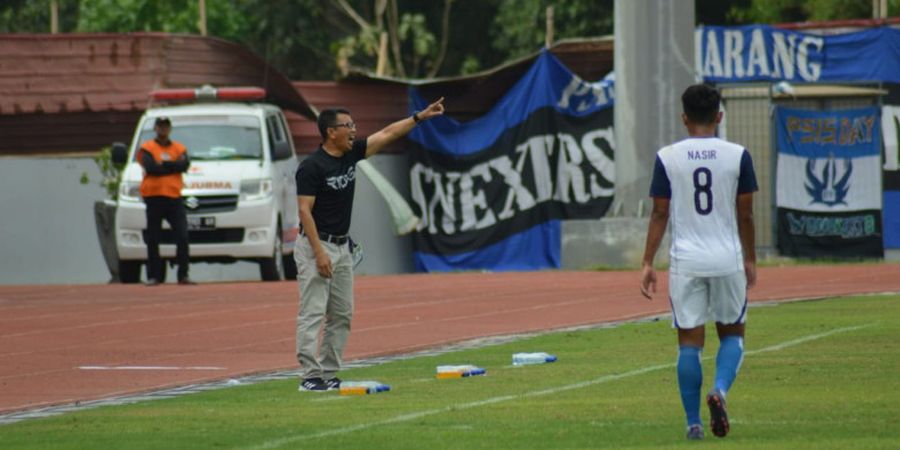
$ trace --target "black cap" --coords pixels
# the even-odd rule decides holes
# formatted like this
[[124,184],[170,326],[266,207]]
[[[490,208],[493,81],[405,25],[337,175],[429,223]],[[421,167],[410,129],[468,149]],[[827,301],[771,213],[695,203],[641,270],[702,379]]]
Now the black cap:
[[155,126],[159,126],[164,125],[171,126],[171,120],[167,117],[157,117],[155,121]]

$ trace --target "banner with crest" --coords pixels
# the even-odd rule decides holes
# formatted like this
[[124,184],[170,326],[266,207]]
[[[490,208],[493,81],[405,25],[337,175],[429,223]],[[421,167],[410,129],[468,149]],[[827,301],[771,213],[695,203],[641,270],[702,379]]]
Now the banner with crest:
[[778,248],[782,255],[804,257],[883,257],[881,206],[881,129],[880,112],[877,107],[848,110],[816,111],[777,107],[775,111],[776,140],[778,153],[776,175],[776,201],[778,212]]

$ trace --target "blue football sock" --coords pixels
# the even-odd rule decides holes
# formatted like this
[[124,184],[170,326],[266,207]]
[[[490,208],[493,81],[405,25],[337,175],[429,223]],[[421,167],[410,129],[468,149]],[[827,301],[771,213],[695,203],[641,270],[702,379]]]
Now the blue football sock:
[[723,336],[720,342],[720,346],[716,360],[716,372],[714,386],[723,393],[727,393],[735,379],[743,358],[743,337],[736,335]]
[[686,414],[688,426],[696,424],[702,424],[700,417],[700,395],[703,378],[702,371],[701,359],[702,347],[682,346],[679,349],[679,355],[677,365],[677,371],[680,393],[684,410]]

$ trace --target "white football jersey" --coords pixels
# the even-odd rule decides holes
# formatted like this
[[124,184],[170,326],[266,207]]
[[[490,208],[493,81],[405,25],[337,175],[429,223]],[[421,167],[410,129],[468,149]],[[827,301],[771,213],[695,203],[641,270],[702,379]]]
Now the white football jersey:
[[742,146],[714,137],[687,138],[658,151],[651,188],[651,197],[670,198],[669,227],[671,235],[670,272],[691,276],[722,276],[743,270],[742,248],[737,229],[736,202],[737,194],[757,191],[757,185],[750,155]]

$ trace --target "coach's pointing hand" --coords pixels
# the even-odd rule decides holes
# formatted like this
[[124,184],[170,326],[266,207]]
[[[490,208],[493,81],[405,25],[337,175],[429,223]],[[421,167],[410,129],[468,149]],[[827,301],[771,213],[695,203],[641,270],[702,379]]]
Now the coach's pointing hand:
[[423,110],[417,113],[420,120],[426,120],[444,113],[444,104],[443,106],[444,97],[441,97]]

